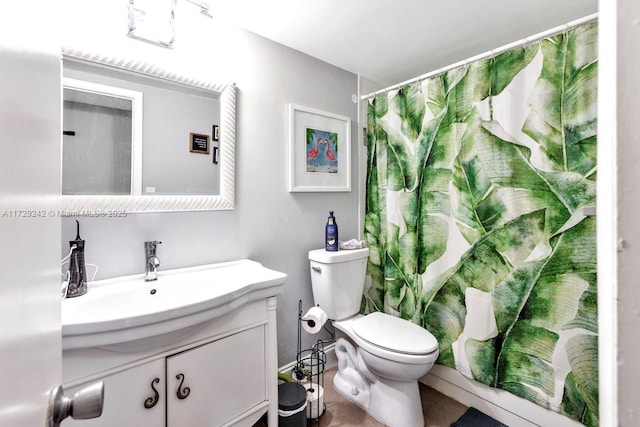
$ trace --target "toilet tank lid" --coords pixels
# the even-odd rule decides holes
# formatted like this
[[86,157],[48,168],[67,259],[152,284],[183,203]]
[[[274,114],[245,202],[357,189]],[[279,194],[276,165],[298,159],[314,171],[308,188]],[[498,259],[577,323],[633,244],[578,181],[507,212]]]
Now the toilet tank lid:
[[324,249],[318,249],[309,251],[308,256],[309,260],[327,264],[344,262],[368,257],[369,252],[369,248],[363,248],[361,249],[331,251],[327,251]]
[[407,320],[380,312],[374,312],[363,317],[357,320],[353,323],[353,331],[361,338],[373,344],[390,350],[407,354],[414,354],[418,355],[431,353],[438,349],[438,343],[435,337],[427,330]]

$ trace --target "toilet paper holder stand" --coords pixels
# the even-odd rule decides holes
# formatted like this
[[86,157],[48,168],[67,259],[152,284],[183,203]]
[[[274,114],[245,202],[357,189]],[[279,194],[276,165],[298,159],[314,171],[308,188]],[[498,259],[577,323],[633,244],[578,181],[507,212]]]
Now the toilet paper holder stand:
[[299,300],[298,315],[298,331],[296,364],[293,369],[292,374],[293,381],[303,384],[307,390],[307,418],[318,423],[320,418],[324,413],[326,407],[323,401],[324,379],[324,373],[327,361],[326,353],[324,349],[326,344],[334,341],[335,336],[325,325],[324,328],[332,337],[328,340],[318,339],[314,345],[308,349],[302,349],[302,325],[303,321],[302,300]]

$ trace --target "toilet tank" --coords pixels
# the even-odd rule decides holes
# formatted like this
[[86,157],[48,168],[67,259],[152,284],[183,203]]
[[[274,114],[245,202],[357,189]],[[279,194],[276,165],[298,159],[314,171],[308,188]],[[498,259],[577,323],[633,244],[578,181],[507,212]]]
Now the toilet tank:
[[314,304],[320,306],[327,314],[329,319],[338,320],[347,318],[358,313],[360,308],[363,293],[369,249],[344,250],[333,252],[320,249],[309,251],[308,257],[310,261],[310,267]]

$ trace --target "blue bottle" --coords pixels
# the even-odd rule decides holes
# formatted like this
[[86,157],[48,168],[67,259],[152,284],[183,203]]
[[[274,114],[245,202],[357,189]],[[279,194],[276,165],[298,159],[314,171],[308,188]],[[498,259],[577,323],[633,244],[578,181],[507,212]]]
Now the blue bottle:
[[325,229],[325,247],[326,251],[338,251],[338,227],[334,216],[334,212],[330,211],[329,215]]

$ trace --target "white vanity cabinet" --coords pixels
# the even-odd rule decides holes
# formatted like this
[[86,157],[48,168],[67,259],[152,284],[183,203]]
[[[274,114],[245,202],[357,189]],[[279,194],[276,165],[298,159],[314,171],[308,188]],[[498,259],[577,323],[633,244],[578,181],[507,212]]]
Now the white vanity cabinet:
[[[95,379],[105,382],[105,396],[102,416],[87,420],[76,420],[69,418],[65,420],[63,426],[93,427],[120,426],[164,426],[166,401],[165,360],[161,359]],[[64,387],[66,396],[71,396],[77,391],[95,381],[91,381],[68,389]]]
[[167,426],[222,426],[266,400],[264,341],[264,328],[255,328],[167,358]]
[[245,304],[226,314],[207,323],[201,329],[158,349],[138,351],[102,348],[79,349],[63,352],[63,370],[65,395],[70,395],[88,384],[101,380],[105,382],[105,396],[103,416],[90,420],[65,420],[64,426],[136,427],[143,426],[155,427],[252,426],[268,409],[270,425],[277,425],[277,367],[276,354],[275,297]]

